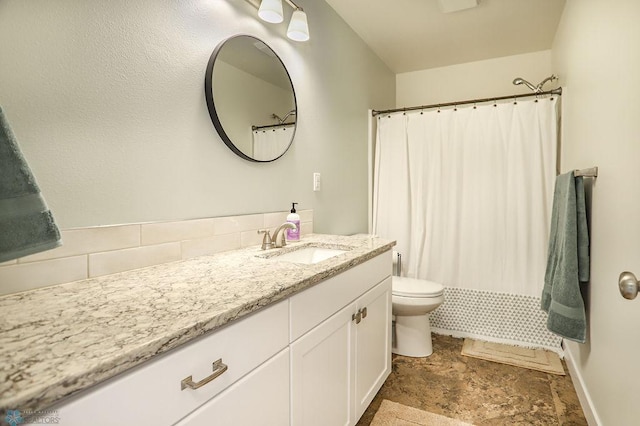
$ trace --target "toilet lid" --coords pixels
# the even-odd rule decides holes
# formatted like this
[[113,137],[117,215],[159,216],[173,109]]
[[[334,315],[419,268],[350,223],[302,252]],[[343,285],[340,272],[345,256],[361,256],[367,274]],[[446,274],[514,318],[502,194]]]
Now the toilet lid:
[[435,282],[419,279],[404,277],[392,276],[392,295],[410,297],[436,297],[442,295],[444,289],[443,285]]

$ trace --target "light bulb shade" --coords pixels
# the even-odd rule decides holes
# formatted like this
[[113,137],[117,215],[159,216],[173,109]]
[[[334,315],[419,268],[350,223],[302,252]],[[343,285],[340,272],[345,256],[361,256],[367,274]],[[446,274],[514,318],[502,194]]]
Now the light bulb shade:
[[258,12],[259,17],[263,20],[267,22],[274,23],[279,23],[283,21],[283,13],[282,0],[262,0]]
[[287,32],[287,36],[291,39],[297,41],[305,41],[309,40],[309,32],[306,13],[303,11],[298,9],[293,12],[289,26]]

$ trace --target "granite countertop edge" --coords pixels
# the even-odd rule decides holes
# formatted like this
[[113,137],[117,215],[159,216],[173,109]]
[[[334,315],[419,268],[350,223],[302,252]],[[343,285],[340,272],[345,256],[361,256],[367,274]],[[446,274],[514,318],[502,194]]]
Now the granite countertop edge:
[[[44,298],[70,294],[75,300],[58,309],[63,310],[74,309],[73,302],[81,303],[88,298],[100,296],[102,292],[117,292],[117,300],[127,299],[126,291],[130,289],[132,301],[156,292],[141,290],[134,284],[150,277],[170,275],[161,285],[171,288],[171,278],[207,287],[206,294],[213,293],[216,285],[227,291],[233,286],[244,286],[235,289],[235,293],[259,287],[255,294],[246,295],[235,303],[202,312],[191,321],[187,320],[177,326],[153,332],[140,337],[131,336],[121,349],[104,356],[83,353],[82,366],[70,372],[65,363],[72,362],[73,352],[50,356],[43,344],[28,344],[47,332],[46,328],[50,323],[56,328],[65,328],[54,321],[46,321],[40,318],[24,318],[0,319],[0,366],[0,377],[4,377],[5,385],[0,384],[0,411],[13,409],[28,410],[43,410],[67,398],[232,322],[275,303],[390,250],[396,242],[366,235],[340,236],[313,234],[279,251],[292,251],[300,246],[315,245],[330,248],[348,248],[347,253],[310,265],[280,261],[272,257],[277,251],[262,251],[256,246],[99,277],[21,293],[0,298],[0,309],[15,308],[9,314],[29,310],[28,304],[36,305]],[[229,267],[219,268],[216,272],[220,277],[204,276],[211,273],[207,263],[215,265],[229,261]],[[273,268],[272,274],[283,279],[281,284],[267,282],[265,267]],[[241,278],[242,272],[231,272],[235,266],[246,267],[247,275]],[[128,317],[132,315],[125,304],[122,309]],[[190,295],[197,294],[199,289],[189,288]],[[56,312],[41,312],[39,316],[52,315]],[[168,309],[164,318],[172,318],[172,314]],[[9,358],[13,354],[20,358],[13,362]],[[235,277],[224,279],[224,273],[229,273]],[[167,290],[173,294],[185,288]],[[72,334],[76,331],[63,330],[62,334]],[[96,342],[97,352],[104,342]],[[74,328],[82,329],[81,320]],[[89,324],[85,329],[94,329],[93,324]],[[47,336],[45,344],[54,340]],[[11,352],[11,342],[17,347]],[[187,271],[181,277],[180,270]],[[22,369],[25,363],[29,369]]]

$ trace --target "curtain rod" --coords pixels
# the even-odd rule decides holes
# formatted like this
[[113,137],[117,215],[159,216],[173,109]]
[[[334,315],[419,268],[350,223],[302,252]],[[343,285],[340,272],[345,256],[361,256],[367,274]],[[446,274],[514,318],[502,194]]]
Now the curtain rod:
[[548,91],[545,91],[537,93],[521,94],[506,96],[468,100],[435,104],[401,108],[377,111],[378,110],[372,110],[372,115],[376,116],[380,114],[386,114],[390,113],[411,111],[452,106],[457,106],[467,104],[471,104],[487,102],[492,102],[509,99],[515,99],[525,97],[549,95],[556,95],[560,96],[562,93],[562,87]]
[[285,123],[269,125],[257,126],[253,126],[252,124],[252,129],[253,131],[265,129],[280,127],[284,127],[289,126],[297,124],[295,122],[293,123]]

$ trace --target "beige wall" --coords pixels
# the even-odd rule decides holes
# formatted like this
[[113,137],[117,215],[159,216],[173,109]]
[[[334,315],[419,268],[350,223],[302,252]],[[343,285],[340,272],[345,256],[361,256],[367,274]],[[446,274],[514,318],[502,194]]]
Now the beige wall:
[[563,96],[563,169],[599,166],[599,176],[593,186],[591,196],[591,281],[588,287],[588,315],[589,327],[588,342],[583,345],[570,342],[566,350],[576,365],[577,379],[582,382],[595,412],[594,419],[603,425],[637,425],[640,418],[640,298],[629,302],[620,296],[617,286],[618,275],[626,269],[640,275],[640,219],[640,180],[638,176],[638,160],[640,156],[640,79],[638,75],[640,64],[640,3],[635,0],[608,1],[604,0],[568,0],[553,48],[553,62],[565,90]]
[[[551,59],[551,51],[543,51],[437,68],[399,74],[396,77],[396,107],[403,107],[481,98],[531,92],[525,85],[513,86],[512,81],[517,77],[521,77],[535,85],[552,74]],[[547,83],[545,89],[556,87],[555,81],[554,84]]]
[[[297,200],[301,209],[314,209],[316,217],[315,226],[318,232],[343,234],[367,231],[367,108],[393,107],[395,99],[395,76],[324,1],[299,0],[308,15],[312,40],[307,43],[294,43],[285,37],[286,23],[274,25],[257,20],[257,9],[246,0],[169,0],[105,1],[91,0],[33,1],[3,0],[0,4],[0,103],[36,176],[45,197],[61,227],[65,228],[165,220],[173,220],[281,211]],[[299,127],[291,150],[282,159],[270,164],[254,164],[237,157],[222,142],[211,123],[204,98],[204,76],[209,55],[220,41],[239,32],[256,36],[268,43],[288,67],[297,94]],[[312,192],[312,172],[322,172],[323,191]],[[292,10],[285,5],[286,16]]]

